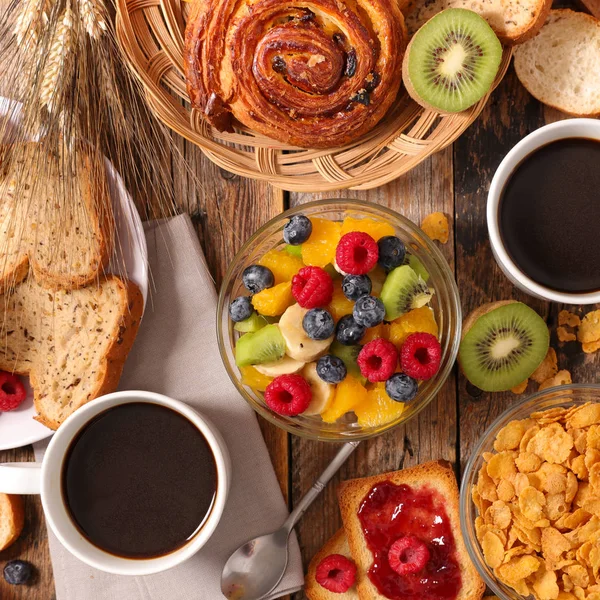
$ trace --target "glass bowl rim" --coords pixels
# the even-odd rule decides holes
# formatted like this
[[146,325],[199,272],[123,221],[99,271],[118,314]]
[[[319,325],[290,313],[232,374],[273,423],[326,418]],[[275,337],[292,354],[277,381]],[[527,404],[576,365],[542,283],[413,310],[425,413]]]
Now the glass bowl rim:
[[[451,373],[456,363],[462,332],[462,308],[455,276],[445,257],[429,237],[421,229],[418,225],[403,215],[392,209],[374,202],[341,198],[329,198],[304,203],[287,209],[269,220],[254,232],[235,254],[227,269],[219,290],[217,309],[217,342],[223,365],[236,390],[253,409],[270,423],[287,432],[303,438],[334,443],[344,443],[350,441],[360,441],[379,436],[416,417],[437,395]],[[397,423],[391,422],[377,431],[363,434],[355,433],[333,437],[316,433],[303,429],[296,429],[291,425],[278,421],[266,407],[258,407],[248,401],[237,376],[225,356],[225,340],[221,316],[224,310],[225,292],[229,287],[237,264],[237,257],[247,252],[265,232],[277,222],[287,219],[295,214],[300,214],[309,209],[325,208],[334,204],[342,205],[349,210],[371,209],[401,223],[414,234],[421,233],[422,243],[436,265],[446,272],[449,285],[445,286],[449,297],[452,313],[450,320],[455,319],[456,338],[448,345],[448,361],[444,370],[436,374],[437,379],[429,394],[412,413],[409,419]]]
[[[484,431],[468,459],[461,477],[459,504],[459,516],[461,532],[469,558],[486,584],[499,599],[511,600],[499,586],[496,579],[491,577],[481,566],[481,557],[474,547],[471,539],[474,535],[474,525],[471,521],[467,522],[467,506],[472,503],[470,482],[475,465],[480,458],[485,444],[489,442],[490,434],[502,423],[508,423],[528,404],[534,404],[545,397],[559,393],[563,395],[568,392],[581,391],[587,392],[592,391],[600,393],[600,383],[573,383],[565,385],[554,386],[534,393],[512,405],[498,416]],[[515,591],[516,597],[525,599],[530,597],[522,597]],[[568,403],[566,399],[561,401]]]

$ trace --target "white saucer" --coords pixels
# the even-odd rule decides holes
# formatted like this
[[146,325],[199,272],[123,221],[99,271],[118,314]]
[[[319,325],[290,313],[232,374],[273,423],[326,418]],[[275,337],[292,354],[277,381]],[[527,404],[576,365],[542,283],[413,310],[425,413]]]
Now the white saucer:
[[[148,290],[148,271],[146,242],[141,220],[132,199],[124,187],[123,181],[110,162],[106,159],[106,170],[110,193],[113,202],[116,230],[116,248],[109,265],[109,272],[123,275],[138,285],[142,293],[145,307]],[[51,436],[54,432],[32,419],[36,412],[33,406],[33,394],[26,377],[22,378],[28,391],[27,398],[19,408],[10,412],[0,413],[0,451],[19,447],[39,441]],[[0,96],[0,120],[10,114],[11,125],[16,129],[19,125],[20,104]]]

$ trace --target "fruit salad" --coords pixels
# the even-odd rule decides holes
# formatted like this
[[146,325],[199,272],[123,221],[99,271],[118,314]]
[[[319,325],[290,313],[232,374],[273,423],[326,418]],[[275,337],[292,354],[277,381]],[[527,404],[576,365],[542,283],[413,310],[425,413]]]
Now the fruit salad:
[[229,316],[239,336],[235,345],[235,360],[244,384],[263,394],[265,404],[275,413],[289,417],[310,417],[326,423],[356,423],[358,427],[376,428],[398,419],[407,405],[417,397],[421,383],[434,377],[439,370],[442,354],[434,312],[429,305],[434,292],[428,285],[429,274],[417,257],[409,252],[391,224],[383,220],[350,216],[341,221],[296,214],[284,225],[281,245],[269,250],[242,272],[242,282],[246,292],[229,303]]

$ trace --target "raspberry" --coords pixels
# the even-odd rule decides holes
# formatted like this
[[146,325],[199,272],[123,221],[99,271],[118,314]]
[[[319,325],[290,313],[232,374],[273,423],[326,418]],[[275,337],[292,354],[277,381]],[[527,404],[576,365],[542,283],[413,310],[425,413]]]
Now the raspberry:
[[312,399],[312,392],[309,384],[302,376],[295,374],[278,376],[272,382],[268,384],[264,393],[265,402],[271,409],[278,414],[286,416],[295,416],[305,411],[308,407]]
[[301,307],[309,309],[324,306],[331,302],[333,294],[333,282],[330,275],[320,267],[310,266],[301,269],[292,279],[292,294]]
[[344,593],[350,589],[355,583],[357,569],[355,563],[345,556],[338,554],[332,554],[323,559],[317,566],[315,574],[316,581],[324,588],[334,593]]
[[346,234],[341,238],[336,250],[336,264],[344,273],[356,275],[365,274],[372,270],[377,263],[378,257],[378,248],[377,244],[371,236],[362,232],[352,232]]
[[386,381],[392,376],[396,369],[398,362],[398,353],[396,347],[390,342],[381,338],[377,338],[363,346],[358,356],[357,361],[362,375],[372,382]]
[[26,399],[26,391],[24,386],[18,376],[13,374],[2,371],[0,371],[0,412],[5,412],[14,410]]
[[435,336],[429,333],[415,333],[408,336],[401,347],[400,356],[401,367],[403,372],[413,378],[419,380],[427,380],[434,376],[438,371],[440,364],[442,351],[439,342]]
[[390,548],[388,552],[388,563],[393,570],[400,575],[406,575],[419,572],[425,567],[430,558],[430,553],[425,543],[413,535],[408,535],[395,541]]

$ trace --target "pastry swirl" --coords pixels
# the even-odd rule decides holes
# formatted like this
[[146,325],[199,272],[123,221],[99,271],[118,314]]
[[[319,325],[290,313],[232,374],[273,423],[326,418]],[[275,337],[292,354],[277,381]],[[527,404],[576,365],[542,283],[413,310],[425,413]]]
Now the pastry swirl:
[[202,111],[208,122],[220,131],[232,131],[232,116],[253,130],[283,142],[303,147],[331,147],[351,142],[371,129],[384,115],[396,97],[401,81],[401,64],[407,36],[402,15],[395,0],[304,0],[293,3],[283,0],[196,0],[187,24],[185,46],[185,68],[189,95],[193,106]]

